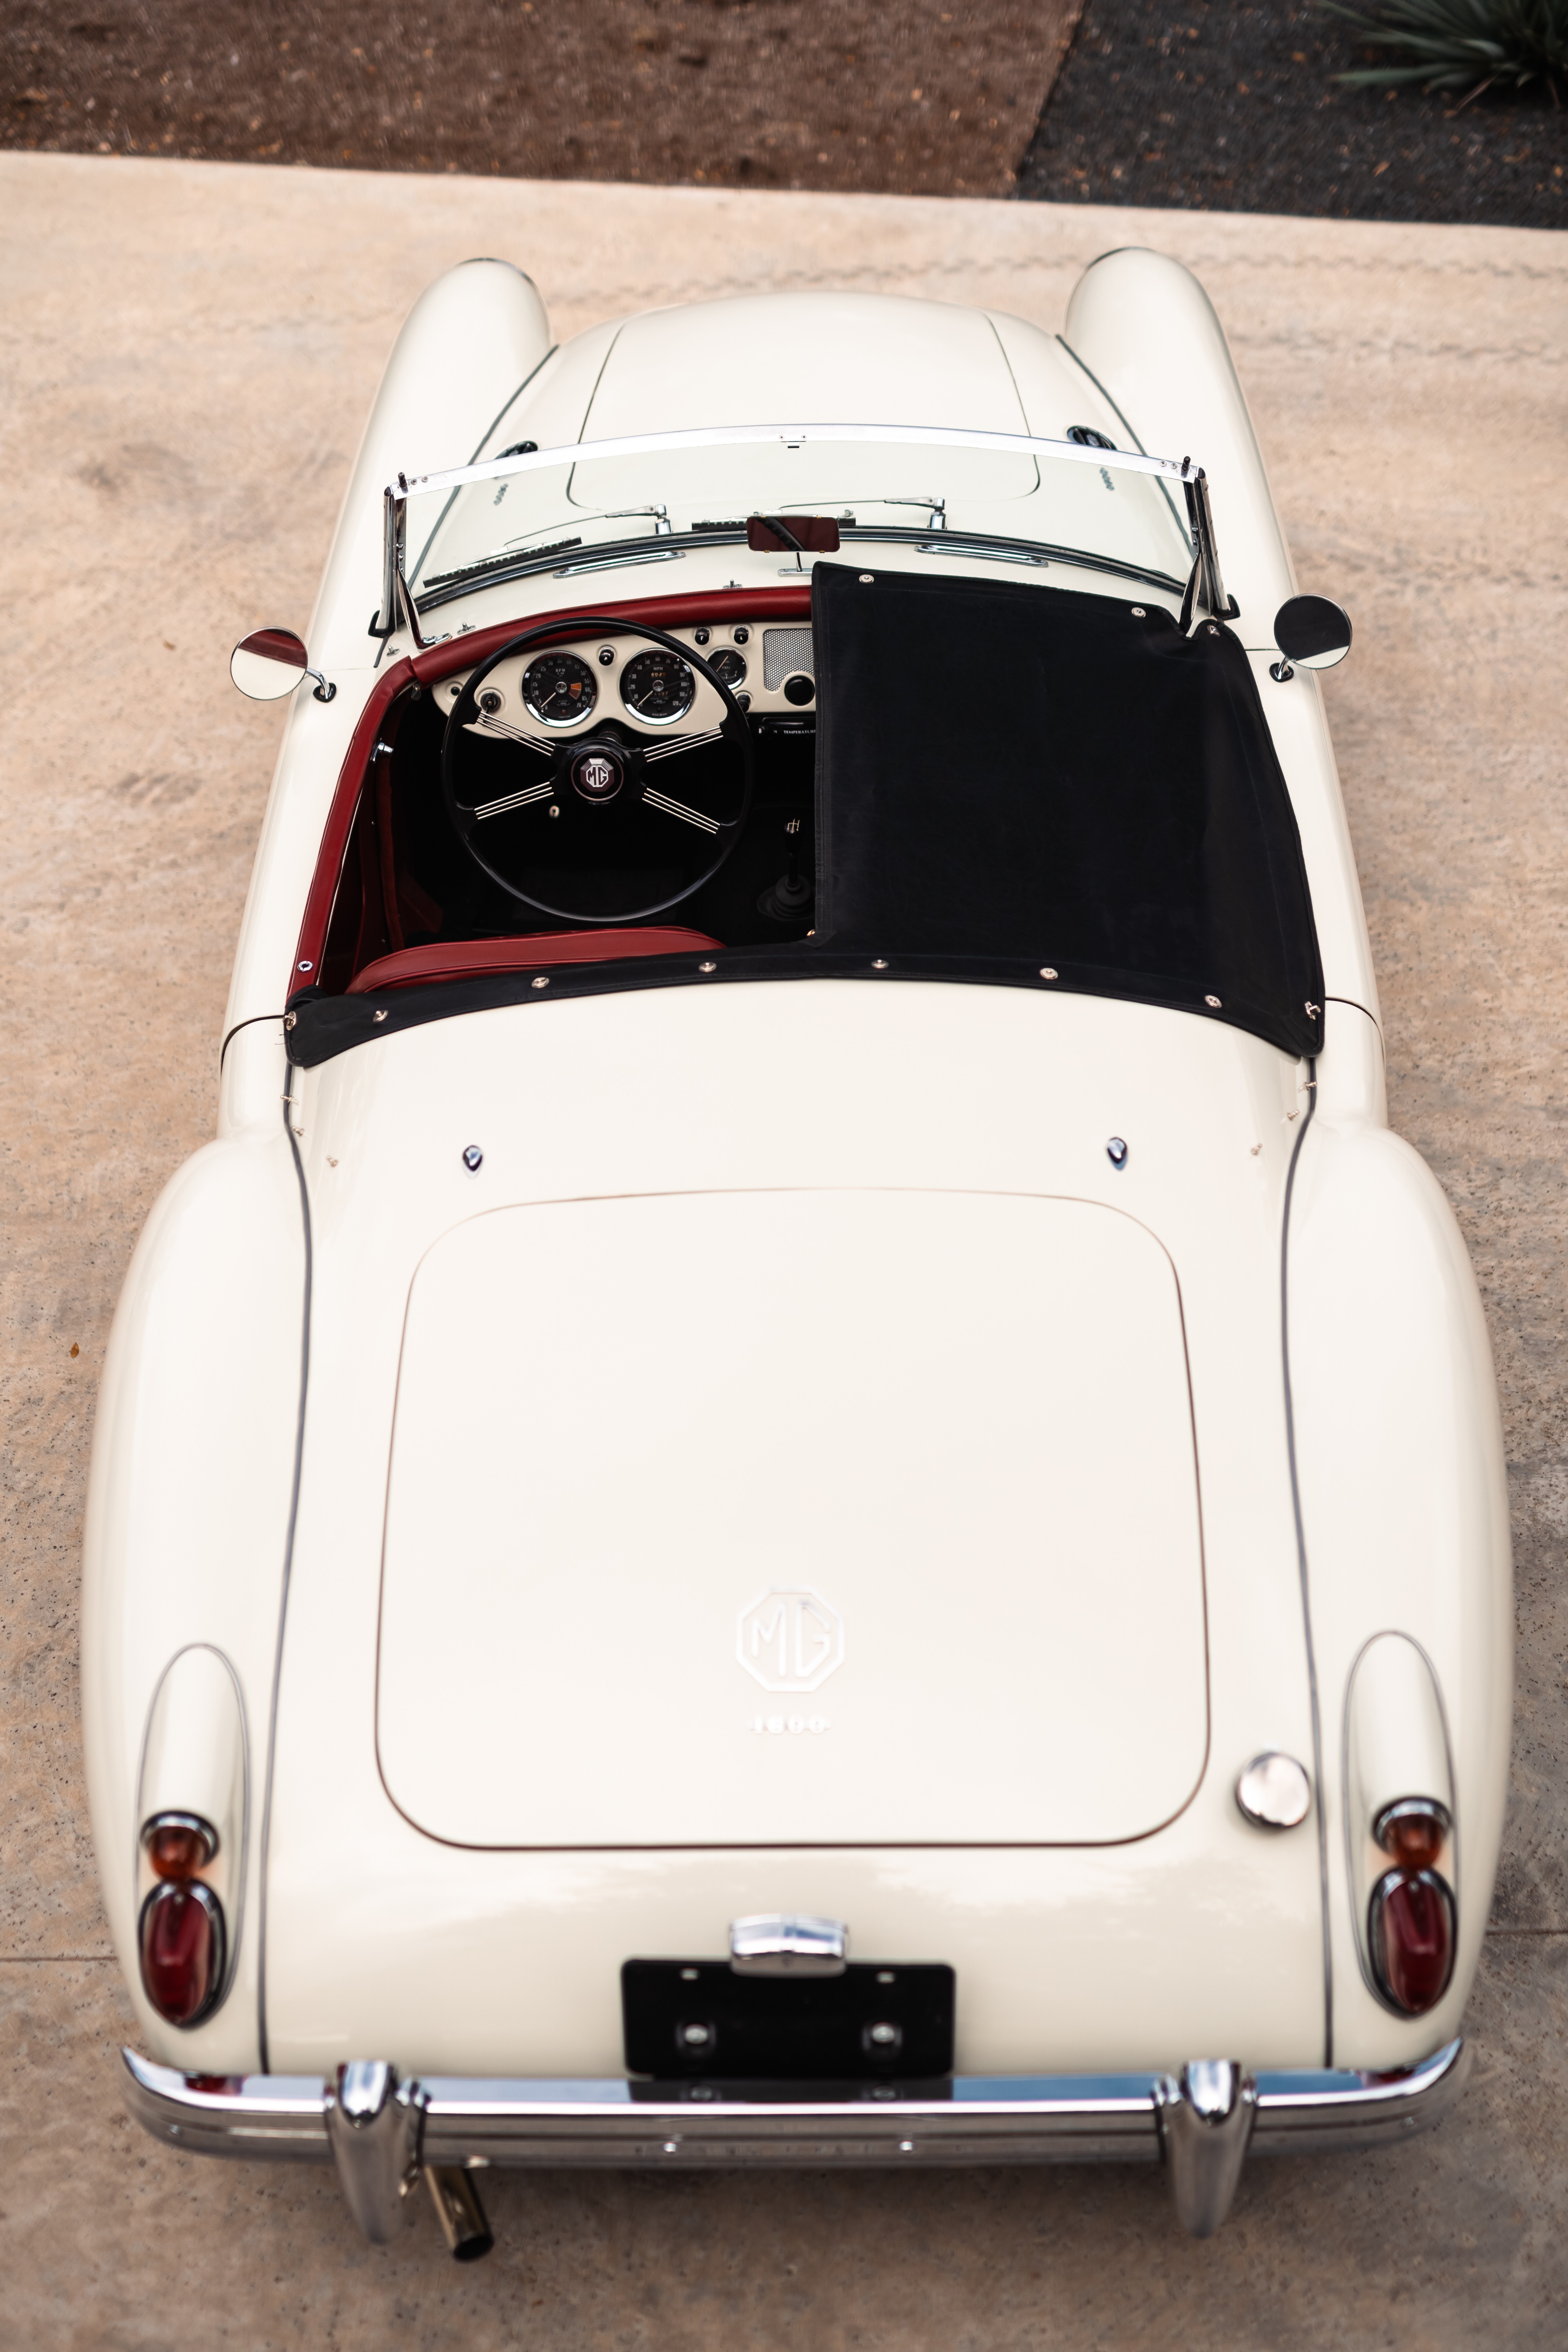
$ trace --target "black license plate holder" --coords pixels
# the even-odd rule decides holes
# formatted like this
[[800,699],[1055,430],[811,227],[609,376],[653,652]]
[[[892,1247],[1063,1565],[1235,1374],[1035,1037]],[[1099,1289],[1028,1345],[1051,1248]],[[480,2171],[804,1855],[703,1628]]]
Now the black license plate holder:
[[952,2070],[955,1973],[946,1963],[852,1962],[836,1976],[741,1974],[727,1962],[633,1958],[622,1964],[622,1990],[626,2062],[629,2073],[669,2080],[830,2082],[932,2080]]

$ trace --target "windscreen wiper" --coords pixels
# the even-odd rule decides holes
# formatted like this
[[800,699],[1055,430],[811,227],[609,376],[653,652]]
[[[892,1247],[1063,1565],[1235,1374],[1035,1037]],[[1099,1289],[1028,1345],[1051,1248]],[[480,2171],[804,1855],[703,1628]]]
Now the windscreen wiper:
[[[744,525],[721,531],[683,532],[647,538],[615,540],[594,545],[579,536],[515,555],[499,554],[452,572],[432,575],[411,601],[421,616],[452,601],[482,590],[544,573],[558,577],[573,576],[581,572],[673,560],[689,549],[728,543],[745,544]],[[564,565],[560,556],[581,547],[585,552]]]
[[918,551],[945,556],[967,556],[973,560],[1016,562],[1039,568],[1058,564],[1099,571],[1182,595],[1188,583],[1182,577],[1093,551],[1054,543],[985,535],[949,529],[935,536],[930,531],[892,525],[860,524],[846,530],[845,536],[910,546]]

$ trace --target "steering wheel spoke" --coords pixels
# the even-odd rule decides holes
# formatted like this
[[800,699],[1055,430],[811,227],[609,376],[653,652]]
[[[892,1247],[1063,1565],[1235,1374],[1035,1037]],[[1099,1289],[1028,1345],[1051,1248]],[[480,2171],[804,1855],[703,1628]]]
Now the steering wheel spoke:
[[657,742],[645,748],[643,755],[646,763],[652,764],[723,740],[725,730],[721,727],[665,741]]
[[540,782],[512,793],[476,805],[470,813],[476,821],[482,821],[505,814],[530,804],[552,798],[556,790],[553,778]]
[[680,819],[710,835],[716,835],[724,828],[721,821],[710,817],[650,787],[645,790],[643,799],[645,805],[663,814]]
[[472,723],[482,734],[496,736],[553,760],[559,747],[555,741],[541,738],[489,713],[481,711]]

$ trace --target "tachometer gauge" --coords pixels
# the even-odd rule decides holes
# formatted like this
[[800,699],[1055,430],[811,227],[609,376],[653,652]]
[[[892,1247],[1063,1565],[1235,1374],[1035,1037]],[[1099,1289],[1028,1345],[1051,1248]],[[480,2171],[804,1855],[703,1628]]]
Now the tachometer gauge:
[[709,667],[717,677],[732,689],[743,683],[747,673],[747,667],[744,657],[737,651],[728,647],[721,647],[709,657]]
[[620,692],[626,707],[641,719],[655,724],[674,722],[690,709],[695,695],[695,675],[686,661],[661,648],[652,648],[637,656],[626,665],[620,677]]
[[546,654],[534,660],[526,669],[521,683],[525,707],[535,719],[549,726],[568,726],[590,715],[597,698],[597,682],[584,662],[569,654]]

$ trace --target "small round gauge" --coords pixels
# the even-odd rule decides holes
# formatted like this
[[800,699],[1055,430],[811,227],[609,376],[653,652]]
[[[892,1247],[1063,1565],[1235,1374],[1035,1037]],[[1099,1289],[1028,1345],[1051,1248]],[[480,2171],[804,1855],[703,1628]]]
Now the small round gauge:
[[689,666],[678,656],[657,646],[638,655],[626,664],[620,679],[621,697],[627,709],[647,722],[657,724],[675,722],[690,709],[695,694],[695,676]]
[[585,663],[570,654],[544,654],[531,662],[522,676],[522,693],[526,709],[537,719],[549,726],[567,726],[584,719],[594,709],[597,697],[597,683]]
[[721,647],[709,656],[709,667],[715,676],[732,689],[743,682],[747,674],[747,667],[744,657],[732,648]]

